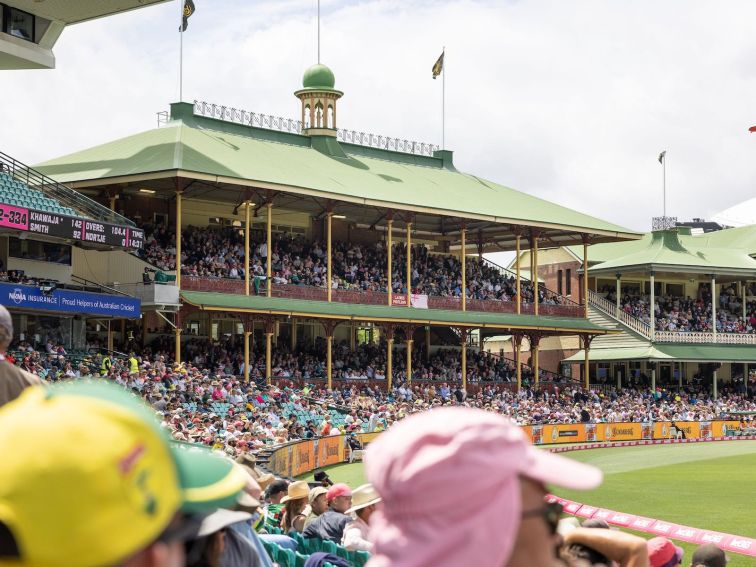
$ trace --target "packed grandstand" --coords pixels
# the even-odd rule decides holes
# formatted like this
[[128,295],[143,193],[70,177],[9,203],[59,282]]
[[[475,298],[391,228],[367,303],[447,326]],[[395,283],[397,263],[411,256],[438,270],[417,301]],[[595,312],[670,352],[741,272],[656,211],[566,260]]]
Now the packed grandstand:
[[[732,446],[756,441],[756,225],[699,234],[667,220],[645,235],[457,170],[452,151],[429,144],[336,128],[336,76],[320,62],[307,69],[297,92],[302,120],[285,119],[197,101],[173,103],[156,128],[32,166],[0,152],[0,449],[9,461],[0,469],[0,563],[54,567],[134,566],[247,567],[415,567],[457,565],[528,567],[604,565],[667,567],[682,565],[684,551],[671,540],[695,543],[693,566],[722,567],[725,550],[756,558],[756,539],[714,532],[718,525],[691,527],[584,504],[547,493],[547,489],[596,490],[603,474],[596,467],[549,454],[578,448],[738,440]],[[34,5],[39,14],[0,4],[0,55],[12,33],[12,65],[55,66],[47,30],[108,14],[90,2],[72,8]],[[331,482],[347,466],[364,462],[365,483]],[[496,264],[489,254],[504,252],[514,257],[507,267]],[[196,6],[182,1],[182,29]],[[122,2],[122,10],[156,2]]]

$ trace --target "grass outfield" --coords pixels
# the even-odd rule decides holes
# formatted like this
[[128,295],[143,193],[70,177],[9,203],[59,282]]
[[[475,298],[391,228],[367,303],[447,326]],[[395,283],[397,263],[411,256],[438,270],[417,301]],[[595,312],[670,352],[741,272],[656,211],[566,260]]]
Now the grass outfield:
[[[601,507],[686,525],[756,538],[756,524],[752,520],[752,495],[756,487],[756,440],[712,443],[644,446],[575,451],[564,455],[579,461],[592,464],[602,469],[605,475],[604,483],[597,490],[587,493],[559,490],[554,491],[565,498]],[[362,463],[329,466],[326,470],[335,482],[345,482],[354,488],[365,482]],[[750,567],[756,565],[756,559],[730,554],[729,567]],[[686,552],[683,565],[688,566],[695,545],[677,542]],[[303,478],[312,480],[312,474]]]

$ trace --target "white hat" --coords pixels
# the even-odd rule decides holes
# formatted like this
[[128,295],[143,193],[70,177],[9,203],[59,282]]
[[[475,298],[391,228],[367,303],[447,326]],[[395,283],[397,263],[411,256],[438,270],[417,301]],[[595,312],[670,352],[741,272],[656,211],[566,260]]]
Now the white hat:
[[381,501],[381,497],[372,485],[368,483],[369,484],[364,484],[355,489],[352,493],[352,500],[353,504],[352,507],[347,510],[346,513],[351,513],[377,503]]
[[196,537],[204,537],[212,534],[224,528],[237,523],[251,519],[252,515],[246,512],[234,511],[223,509],[219,509],[214,512],[203,519]]

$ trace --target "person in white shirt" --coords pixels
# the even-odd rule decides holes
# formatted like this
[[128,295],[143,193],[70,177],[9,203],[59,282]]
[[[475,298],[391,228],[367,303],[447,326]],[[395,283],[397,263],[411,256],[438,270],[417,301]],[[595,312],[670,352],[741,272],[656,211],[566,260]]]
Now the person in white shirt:
[[375,511],[377,505],[381,500],[380,496],[371,484],[363,484],[352,492],[352,507],[347,510],[347,514],[353,513],[355,518],[345,526],[342,538],[342,546],[351,551],[372,551],[373,543],[368,540],[370,518]]

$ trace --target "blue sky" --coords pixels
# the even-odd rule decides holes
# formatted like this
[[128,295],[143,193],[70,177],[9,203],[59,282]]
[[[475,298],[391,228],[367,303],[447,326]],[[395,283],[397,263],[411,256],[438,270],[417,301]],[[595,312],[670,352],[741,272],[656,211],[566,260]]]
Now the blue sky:
[[[460,169],[638,230],[649,229],[651,216],[661,214],[661,167],[655,158],[662,149],[667,149],[668,212],[683,218],[706,216],[754,196],[756,135],[748,136],[747,128],[756,123],[755,37],[756,3],[744,0],[725,3],[687,0],[608,2],[598,0],[491,2],[396,1],[322,2],[322,60],[336,72],[337,87],[345,92],[337,113],[340,127],[435,143],[441,138],[441,80],[431,81],[430,68],[446,45],[446,140]],[[57,70],[4,72],[0,148],[24,162],[34,163],[156,126],[156,113],[178,98],[179,3],[175,2],[69,27],[55,47]],[[298,117],[298,102],[291,93],[300,85],[302,73],[316,58],[315,0],[195,0],[197,10],[184,37],[184,100],[197,99],[281,116]]]

